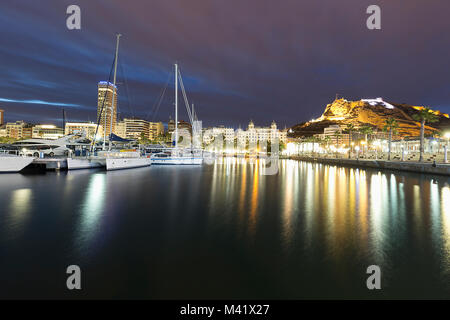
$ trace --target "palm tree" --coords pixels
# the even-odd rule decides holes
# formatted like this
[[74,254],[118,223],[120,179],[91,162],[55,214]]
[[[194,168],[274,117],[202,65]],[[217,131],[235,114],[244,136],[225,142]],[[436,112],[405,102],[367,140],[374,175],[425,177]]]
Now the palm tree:
[[438,117],[433,113],[433,111],[426,107],[422,108],[418,113],[413,115],[413,119],[420,122],[421,123],[420,134],[420,157],[419,161],[421,162],[423,161],[424,145],[424,139],[425,123],[431,123],[436,122],[438,121]]
[[350,123],[346,125],[346,131],[348,132],[349,136],[349,143],[350,147],[349,152],[349,156],[348,154],[349,159],[351,158],[352,146],[352,134],[355,129],[355,126],[351,123]]
[[359,129],[359,133],[363,134],[365,138],[365,144],[367,148],[368,146],[368,136],[372,134],[373,134],[373,127],[372,127],[368,125],[364,125]]
[[389,136],[388,155],[388,160],[390,160],[391,153],[392,135],[397,133],[398,123],[396,119],[392,117],[387,119],[383,128],[383,131],[388,132],[389,132]]
[[324,139],[323,139],[326,144],[327,149],[329,145],[329,143],[331,139],[329,136],[325,136]]
[[360,133],[364,135],[366,143],[368,142],[368,135],[374,134],[373,133],[373,127],[372,127],[368,125],[363,125],[359,130]]

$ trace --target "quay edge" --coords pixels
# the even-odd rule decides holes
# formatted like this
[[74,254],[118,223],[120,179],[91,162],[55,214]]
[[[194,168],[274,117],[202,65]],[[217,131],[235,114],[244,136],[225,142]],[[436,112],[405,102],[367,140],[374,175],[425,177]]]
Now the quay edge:
[[288,159],[296,160],[336,165],[373,168],[377,169],[394,170],[404,171],[428,174],[436,174],[450,176],[450,164],[438,164],[428,163],[412,162],[390,161],[382,160],[350,159],[323,158],[315,157],[289,156]]

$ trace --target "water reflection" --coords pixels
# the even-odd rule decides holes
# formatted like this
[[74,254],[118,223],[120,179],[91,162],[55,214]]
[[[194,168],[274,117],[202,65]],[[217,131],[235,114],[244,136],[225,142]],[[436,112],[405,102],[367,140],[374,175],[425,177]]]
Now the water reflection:
[[7,224],[10,228],[8,233],[12,236],[17,236],[23,232],[24,230],[25,221],[29,218],[29,214],[32,209],[31,205],[32,199],[32,189],[28,188],[23,188],[12,191],[10,199],[9,210],[9,216]]
[[327,256],[339,264],[348,258],[349,251],[367,259],[369,263],[381,265],[389,269],[389,262],[395,258],[392,249],[399,246],[408,245],[408,234],[411,230],[420,235],[416,240],[419,247],[427,245],[427,235],[430,231],[430,239],[438,246],[441,237],[439,231],[442,226],[446,253],[446,262],[450,267],[450,188],[441,184],[446,178],[437,181],[412,175],[411,179],[402,175],[371,170],[365,170],[294,161],[281,161],[278,176],[266,176],[262,174],[262,162],[257,160],[253,162],[231,158],[214,166],[210,191],[210,206],[215,209],[220,202],[226,206],[225,215],[229,217],[237,216],[235,220],[230,219],[229,223],[236,223],[240,231],[246,230],[245,235],[251,240],[264,226],[261,213],[273,209],[279,212],[281,249],[287,254],[299,249],[297,243],[302,243],[305,248],[312,249],[319,243],[324,244]]
[[[411,292],[419,294],[431,288],[441,288],[439,297],[450,297],[450,203],[449,178],[386,171],[366,170],[287,160],[280,161],[278,175],[263,175],[263,161],[227,158],[221,162],[200,167],[158,167],[116,172],[90,172],[55,176],[48,174],[36,177],[20,176],[8,189],[0,183],[0,201],[8,211],[0,214],[0,262],[20,258],[14,267],[27,266],[31,260],[22,252],[23,248],[46,249],[50,263],[56,265],[63,260],[68,262],[88,260],[94,273],[101,274],[112,264],[115,268],[97,284],[102,294],[110,288],[109,281],[119,270],[132,278],[138,292],[151,292],[154,287],[164,291],[165,297],[173,297],[174,292],[183,292],[186,299],[194,288],[205,298],[211,293],[220,298],[239,297],[239,292],[249,292],[245,297],[278,298],[327,297],[328,292],[335,297],[359,297],[355,282],[364,285],[365,269],[370,264],[380,264],[385,275],[395,279],[397,287],[392,296],[400,297]],[[123,292],[128,292],[128,276],[123,281]],[[387,285],[382,292],[388,292],[392,288]],[[52,247],[53,242],[62,244]]]
[[447,274],[450,273],[450,188],[447,184],[447,186],[443,187],[441,191],[441,212],[442,226],[442,234],[444,246],[444,268]]
[[88,186],[84,194],[84,201],[80,207],[81,211],[80,224],[77,233],[78,236],[77,245],[81,250],[85,251],[91,246],[96,234],[99,230],[99,225],[101,218],[104,213],[105,207],[106,181],[107,174],[103,173],[97,173],[91,175]]

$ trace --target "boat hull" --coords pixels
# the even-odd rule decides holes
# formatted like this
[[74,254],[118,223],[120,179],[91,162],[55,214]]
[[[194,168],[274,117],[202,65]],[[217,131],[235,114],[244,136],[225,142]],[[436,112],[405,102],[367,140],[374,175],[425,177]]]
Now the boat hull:
[[201,158],[187,157],[170,157],[166,158],[152,158],[152,165],[200,165],[203,163],[203,159]]
[[103,159],[78,159],[68,158],[67,160],[67,164],[68,170],[87,169],[91,169],[105,167],[105,160]]
[[151,164],[151,159],[149,158],[108,158],[110,159],[106,159],[106,168],[108,171],[113,170],[129,169],[150,166]]
[[1,156],[0,159],[0,173],[11,173],[18,172],[22,170],[26,167],[33,162],[34,158],[18,156]]

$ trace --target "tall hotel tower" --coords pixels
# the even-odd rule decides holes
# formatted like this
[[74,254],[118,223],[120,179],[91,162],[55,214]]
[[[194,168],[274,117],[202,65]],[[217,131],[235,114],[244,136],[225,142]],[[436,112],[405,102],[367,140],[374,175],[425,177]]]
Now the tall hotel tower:
[[[118,99],[117,92],[117,87],[114,87],[113,83],[109,83],[105,81],[100,81],[98,84],[98,98],[97,115],[97,119],[100,119],[100,123],[105,131],[107,138],[111,132],[111,111],[113,112],[112,117],[112,133],[115,133],[116,122],[117,118],[117,103]],[[113,98],[114,93],[114,99],[113,110],[111,110]],[[101,111],[103,106],[103,112]]]

